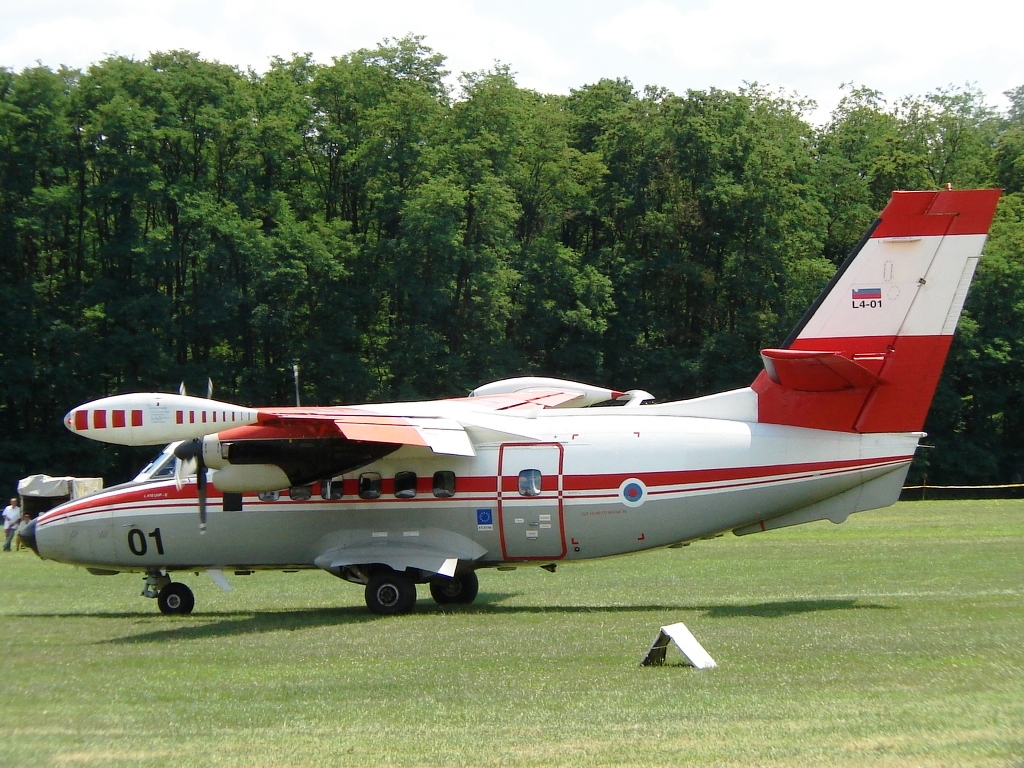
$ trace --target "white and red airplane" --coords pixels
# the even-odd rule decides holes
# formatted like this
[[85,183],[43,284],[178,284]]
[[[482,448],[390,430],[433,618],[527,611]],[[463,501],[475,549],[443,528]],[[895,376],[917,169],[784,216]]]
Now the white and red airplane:
[[[685,401],[654,404],[644,391],[622,392],[556,379],[522,378],[491,383],[460,399],[341,407],[251,408],[175,394],[123,394],[82,405],[66,415],[67,428],[91,439],[127,445],[172,444],[134,480],[43,513],[21,536],[41,557],[87,566],[94,574],[145,573],[145,592],[166,613],[190,613],[194,594],[168,573],[206,571],[225,589],[224,571],[318,568],[365,587],[366,606],[375,613],[402,614],[414,608],[417,583],[427,583],[438,604],[470,603],[477,595],[477,569],[532,564],[544,566],[680,544],[730,531],[742,535],[819,520],[844,521],[850,513],[890,505],[899,498],[1000,193],[996,190],[898,192],[780,349],[763,349],[764,370],[749,387]],[[619,407],[589,407],[609,400]]]

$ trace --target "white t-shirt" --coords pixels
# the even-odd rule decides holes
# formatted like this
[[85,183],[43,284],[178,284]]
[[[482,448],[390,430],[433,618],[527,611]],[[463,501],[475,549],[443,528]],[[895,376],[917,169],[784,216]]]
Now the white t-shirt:
[[22,515],[22,511],[20,507],[9,504],[3,509],[4,529],[6,531],[18,524]]

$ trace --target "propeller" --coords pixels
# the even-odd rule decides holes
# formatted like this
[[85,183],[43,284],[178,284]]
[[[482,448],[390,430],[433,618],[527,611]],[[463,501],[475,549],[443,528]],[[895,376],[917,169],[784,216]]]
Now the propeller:
[[[214,386],[211,378],[208,377],[207,384],[207,393],[206,395],[207,399],[212,399],[212,397]],[[185,396],[187,394],[185,382],[181,380],[178,390],[178,394]]]
[[[206,523],[207,499],[206,486],[207,482],[206,469],[202,459],[202,438],[197,438],[192,440],[180,443],[174,450],[176,461],[174,476],[176,489],[180,491],[183,484],[183,478],[195,474],[196,476],[200,534],[205,534],[207,528]],[[208,377],[207,384],[207,400],[212,399],[213,387],[212,379]],[[183,396],[187,394],[185,382],[181,381],[178,391]]]
[[201,534],[206,533],[207,489],[206,469],[203,459],[203,448],[202,437],[180,443],[174,450],[174,454],[177,460],[175,471],[175,485],[180,491],[183,477],[195,472],[196,476],[199,519],[199,529]]

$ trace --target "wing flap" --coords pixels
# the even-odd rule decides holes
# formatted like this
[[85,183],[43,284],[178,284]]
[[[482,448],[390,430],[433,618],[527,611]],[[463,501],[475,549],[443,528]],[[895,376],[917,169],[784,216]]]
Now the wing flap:
[[428,446],[427,442],[422,436],[415,426],[389,423],[362,423],[339,419],[334,419],[339,432],[348,439],[356,441],[386,443],[408,445]]

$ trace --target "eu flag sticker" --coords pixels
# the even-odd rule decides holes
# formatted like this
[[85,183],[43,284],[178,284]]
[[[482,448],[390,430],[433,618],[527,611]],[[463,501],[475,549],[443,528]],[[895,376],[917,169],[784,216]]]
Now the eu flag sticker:
[[493,516],[492,511],[489,507],[484,509],[478,509],[476,513],[477,515],[477,523],[478,531],[493,531]]

